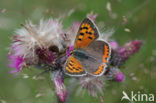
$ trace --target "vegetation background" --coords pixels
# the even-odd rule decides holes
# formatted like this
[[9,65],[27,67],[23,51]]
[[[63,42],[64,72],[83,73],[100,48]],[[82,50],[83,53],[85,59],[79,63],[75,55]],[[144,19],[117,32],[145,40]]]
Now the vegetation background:
[[[8,50],[11,42],[11,38],[14,33],[14,29],[20,28],[20,24],[24,24],[25,20],[29,19],[35,23],[38,23],[41,18],[47,18],[56,17],[64,15],[66,17],[63,21],[64,29],[71,25],[75,21],[81,21],[86,15],[92,11],[98,14],[97,18],[96,23],[104,23],[106,28],[114,28],[115,32],[111,38],[117,41],[121,45],[131,40],[137,40],[135,39],[143,40],[143,45],[139,52],[130,58],[122,68],[122,70],[126,76],[125,82],[121,83],[112,82],[108,82],[108,86],[104,91],[104,103],[121,103],[122,92],[124,89],[129,95],[131,91],[145,93],[152,93],[156,95],[156,45],[156,0],[0,0],[0,102],[5,103],[56,103],[56,96],[54,92],[53,84],[51,82],[48,74],[43,75],[41,79],[37,80],[32,79],[34,75],[38,74],[41,71],[34,69],[24,69],[20,74],[16,76],[8,73],[11,69],[7,67],[8,60],[7,57]],[[94,98],[86,93],[83,95],[76,95],[74,90],[70,103],[99,103],[101,102],[99,98]],[[123,16],[126,16],[128,21],[125,25],[122,25]],[[111,3],[111,12],[106,8],[109,4],[107,3]],[[124,31],[126,27],[129,31]],[[68,80],[66,82],[68,85]],[[127,101],[122,102],[126,103]]]

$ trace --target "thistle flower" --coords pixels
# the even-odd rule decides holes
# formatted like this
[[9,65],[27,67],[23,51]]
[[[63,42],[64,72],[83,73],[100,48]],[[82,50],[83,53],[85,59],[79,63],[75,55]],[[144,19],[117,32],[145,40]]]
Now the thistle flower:
[[111,47],[112,50],[115,50],[119,48],[119,46],[117,42],[115,41],[110,41],[109,43]]
[[[137,52],[138,52],[142,44],[142,41],[140,40],[133,40],[135,41],[131,41],[127,43],[122,47],[120,49],[118,46],[118,49],[114,49],[112,50],[110,64],[114,66],[120,66],[124,64],[128,58]],[[113,45],[112,43],[111,45]]]
[[38,56],[41,62],[46,63],[52,63],[54,59],[54,55],[53,52],[50,51],[46,49],[42,48],[38,48],[37,50],[36,48],[36,53]]
[[23,68],[24,64],[24,58],[21,56],[14,56],[8,55],[9,60],[10,58],[10,62],[9,66],[10,68],[14,68],[14,70],[9,72],[9,73],[13,73],[18,72]]
[[123,73],[122,72],[118,72],[117,74],[116,72],[115,79],[117,82],[123,82],[124,78],[125,78]]
[[117,68],[109,68],[109,71],[106,75],[107,79],[110,80],[114,80],[118,82],[123,82],[125,78],[124,74]]
[[125,61],[132,55],[137,52],[140,48],[142,44],[142,41],[140,40],[135,40],[133,41],[129,41],[131,42],[127,43],[122,47],[118,50],[118,52],[121,58]]
[[58,71],[57,71],[53,72],[55,71],[51,72],[51,79],[53,82],[55,86],[56,92],[59,98],[62,102],[64,102],[66,97],[66,89],[64,85],[63,76],[62,72],[60,70]]
[[18,54],[20,51],[20,47],[18,46],[12,45],[11,48],[11,50],[14,52],[11,54],[12,53],[8,54],[9,62],[9,66],[10,68],[14,68],[14,70],[9,72],[9,73],[13,73],[18,72],[24,67],[24,64],[25,60],[23,55],[18,55]]
[[119,67],[125,63],[122,59],[120,55],[118,53],[116,49],[112,49],[111,54],[110,65],[113,66]]
[[105,81],[104,76],[99,77],[89,76],[84,76],[86,77],[81,77],[80,80],[80,85],[81,85],[79,89],[78,89],[80,93],[83,89],[87,89],[90,94],[94,97],[97,97],[97,95],[100,95],[98,94],[103,95],[103,91],[102,88],[103,90],[105,86],[105,82],[103,81]]
[[[25,60],[22,61],[25,62],[26,65],[35,65],[39,63],[40,62],[48,63],[52,63],[55,58],[55,54],[56,56],[58,52],[64,51],[64,49],[63,47],[65,42],[63,36],[64,38],[64,32],[63,34],[62,26],[61,22],[57,19],[56,20],[52,19],[51,19],[43,21],[42,19],[39,24],[40,25],[35,25],[30,22],[30,21],[25,24],[27,25],[23,25],[22,24],[23,28],[19,29],[15,32],[17,34],[15,35],[14,36],[12,46],[11,46],[9,55],[10,57],[15,55],[16,57],[13,58],[21,57]],[[18,66],[18,71],[20,71],[19,68]],[[15,60],[11,59],[14,61],[17,61]],[[23,67],[21,66],[20,66],[21,68]]]

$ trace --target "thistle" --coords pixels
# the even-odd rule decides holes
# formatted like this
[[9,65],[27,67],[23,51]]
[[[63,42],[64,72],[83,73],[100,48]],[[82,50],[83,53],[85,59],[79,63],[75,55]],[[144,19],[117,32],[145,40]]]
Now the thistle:
[[[69,28],[65,29],[61,28],[63,27],[62,21],[59,19],[50,19],[48,20],[41,20],[39,24],[37,25],[34,24],[29,21],[24,24],[22,24],[22,28],[15,31],[15,35],[13,36],[11,45],[10,50],[8,55],[9,61],[9,67],[14,68],[14,70],[9,72],[11,73],[20,72],[24,67],[28,67],[33,66],[37,68],[42,68],[42,70],[46,71],[50,71],[50,76],[55,88],[56,93],[61,102],[65,102],[69,99],[66,99],[70,93],[66,90],[66,86],[64,85],[64,81],[68,76],[63,72],[64,66],[64,64],[69,56],[71,55],[71,53],[74,49],[73,45],[78,29],[80,25],[80,22],[74,22]],[[80,77],[77,78],[78,83],[75,83],[80,86],[79,90],[83,91],[84,89],[88,90],[89,94],[90,94],[95,97],[99,96],[102,101],[103,90],[106,86],[105,80],[113,81],[122,82],[126,79],[125,78],[124,74],[121,72],[120,68],[134,53],[138,52],[142,44],[142,41],[138,40],[128,42],[124,46],[120,47],[116,41],[110,40],[108,37],[108,40],[112,49],[111,50],[111,58],[108,65],[106,73],[101,76],[97,77],[92,76],[88,75]],[[95,21],[97,15],[91,14],[88,15],[93,21]],[[107,39],[101,34],[107,34],[105,33],[101,33],[100,38],[102,40]],[[69,77],[69,79],[75,78],[73,77]],[[113,31],[110,32],[113,33]]]
[[53,82],[55,86],[56,92],[59,98],[62,102],[64,102],[66,97],[66,88],[64,84],[64,82],[63,75],[61,71],[53,71],[51,74],[51,79]]

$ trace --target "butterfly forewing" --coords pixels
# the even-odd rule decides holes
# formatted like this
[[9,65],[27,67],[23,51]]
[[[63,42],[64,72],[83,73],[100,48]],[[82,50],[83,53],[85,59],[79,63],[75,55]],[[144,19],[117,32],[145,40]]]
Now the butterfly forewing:
[[95,25],[89,18],[85,18],[82,22],[78,31],[78,33],[76,37],[74,47],[77,48],[82,48],[87,46],[92,42],[99,37],[99,34],[97,29]]

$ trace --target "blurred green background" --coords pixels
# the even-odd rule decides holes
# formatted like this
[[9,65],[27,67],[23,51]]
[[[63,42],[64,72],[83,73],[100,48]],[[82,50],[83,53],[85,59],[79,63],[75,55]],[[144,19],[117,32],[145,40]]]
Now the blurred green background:
[[[120,45],[122,45],[126,42],[137,39],[142,40],[144,44],[139,52],[130,58],[122,68],[122,70],[126,76],[125,82],[121,83],[112,82],[108,82],[108,86],[104,92],[103,98],[105,103],[121,103],[122,92],[124,89],[129,95],[131,91],[145,93],[151,93],[156,95],[156,32],[156,0],[0,0],[0,64],[0,102],[5,103],[56,103],[56,97],[53,86],[48,75],[44,75],[38,80],[31,79],[37,74],[41,71],[34,69],[25,69],[18,75],[7,74],[11,69],[7,67],[8,60],[7,59],[7,55],[8,51],[11,41],[10,39],[16,29],[20,28],[20,24],[25,23],[25,20],[31,19],[34,23],[38,23],[41,18],[46,18],[62,16],[68,16],[63,20],[64,29],[71,25],[75,21],[81,21],[86,15],[92,11],[98,14],[97,18],[96,23],[104,23],[106,28],[114,28],[115,32],[111,38],[119,42]],[[101,102],[99,98],[94,98],[87,93],[83,95],[76,96],[74,90],[70,103],[99,103]],[[125,25],[122,25],[123,16],[126,16],[128,21]],[[106,4],[107,6],[109,2],[111,5],[111,13],[106,8]],[[124,28],[128,28],[131,32],[126,32]]]

